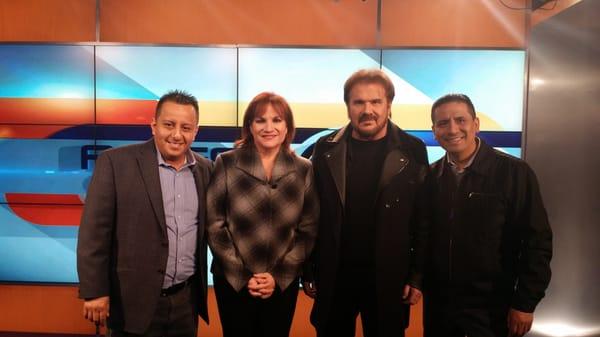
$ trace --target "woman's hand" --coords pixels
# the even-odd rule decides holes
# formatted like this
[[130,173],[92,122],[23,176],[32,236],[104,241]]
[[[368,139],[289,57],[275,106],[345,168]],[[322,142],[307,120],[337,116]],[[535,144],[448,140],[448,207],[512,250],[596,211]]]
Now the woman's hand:
[[269,273],[256,273],[248,282],[248,290],[251,296],[256,297],[263,299],[269,298],[273,294],[276,285],[273,276]]

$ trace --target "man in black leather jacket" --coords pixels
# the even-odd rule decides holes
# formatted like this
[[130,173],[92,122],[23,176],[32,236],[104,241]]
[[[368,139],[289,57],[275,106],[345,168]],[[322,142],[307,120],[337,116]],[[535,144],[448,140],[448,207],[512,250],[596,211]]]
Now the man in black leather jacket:
[[425,277],[425,299],[424,322],[426,337],[439,336],[522,336],[530,330],[535,307],[543,297],[551,276],[549,263],[552,255],[552,235],[534,172],[525,162],[493,149],[475,135],[479,130],[479,121],[472,103],[466,95],[450,94],[439,99],[433,104],[431,114],[435,138],[448,154],[433,164],[428,182],[431,188],[430,200],[433,207],[432,224],[430,229],[429,254]]
[[426,225],[423,220],[426,206],[424,181],[428,171],[425,146],[421,140],[403,131],[390,120],[392,103],[395,93],[393,83],[382,70],[358,70],[344,84],[344,97],[350,122],[344,127],[321,139],[316,143],[312,157],[316,188],[319,194],[320,206],[319,230],[311,262],[307,264],[303,275],[305,292],[316,300],[310,317],[319,337],[337,336],[352,337],[356,335],[355,329],[357,317],[360,313],[364,336],[404,336],[404,329],[409,325],[409,305],[420,301],[424,258],[424,240],[426,236]]

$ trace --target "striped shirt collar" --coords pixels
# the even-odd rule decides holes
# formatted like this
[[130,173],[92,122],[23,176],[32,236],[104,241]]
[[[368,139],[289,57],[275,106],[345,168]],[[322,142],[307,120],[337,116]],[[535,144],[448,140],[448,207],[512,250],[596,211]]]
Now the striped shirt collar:
[[448,153],[446,153],[446,160],[452,170],[455,174],[462,173],[469,167],[471,166],[476,156],[479,151],[481,143],[479,137],[475,137],[476,142],[477,146],[475,151],[469,160],[466,164],[462,169],[459,169],[459,168],[455,162],[453,161]]
[[[196,164],[196,160],[194,156],[193,155],[191,150],[189,150],[186,152],[184,165],[181,167],[182,169],[188,167],[194,166]],[[164,159],[157,146],[156,148],[157,158],[159,166],[172,167],[172,165],[168,164]]]

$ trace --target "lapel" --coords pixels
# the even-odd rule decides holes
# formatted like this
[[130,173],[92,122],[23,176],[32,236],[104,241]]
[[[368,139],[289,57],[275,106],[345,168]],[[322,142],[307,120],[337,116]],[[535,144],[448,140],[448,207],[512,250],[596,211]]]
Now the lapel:
[[378,186],[377,195],[379,195],[384,188],[389,184],[393,177],[402,172],[409,163],[410,162],[407,156],[399,148],[395,148],[388,152],[385,158],[382,169]]
[[[404,148],[404,142],[399,137],[401,130],[389,120],[387,135],[388,139],[386,149],[387,154],[384,161],[378,185],[377,196],[388,185],[392,178],[404,170],[410,161]],[[335,183],[342,206],[345,207],[345,193],[347,150],[347,133],[351,132],[349,125],[347,125],[329,138],[328,137],[327,142],[333,145],[330,150],[326,151],[324,154],[328,167]]]
[[386,154],[382,168],[378,184],[376,202],[384,188],[386,187],[395,176],[399,174],[407,167],[410,162],[407,152],[406,145],[407,141],[402,139],[403,131],[390,120],[387,127],[387,135]]
[[196,164],[192,167],[192,172],[196,186],[199,204],[198,211],[198,221],[203,223],[203,218],[205,211],[203,200],[205,200],[205,190],[204,186],[205,186],[207,182],[205,182],[201,169],[201,165],[198,157],[196,157]]
[[[348,145],[347,147],[348,132],[352,132],[348,124],[327,138],[325,142],[329,147],[323,154],[324,160],[329,171],[334,181],[335,187],[337,191],[341,206],[341,212],[344,213],[345,205],[346,173],[347,155]],[[341,223],[342,219],[339,221],[333,221],[331,224],[334,234],[334,243],[338,251],[340,247]]]
[[296,171],[294,163],[293,155],[284,150],[281,150],[276,158],[272,173],[272,182],[276,183],[284,177]]
[[163,232],[165,238],[167,237],[165,216],[162,197],[162,193],[159,174],[156,149],[153,138],[143,144],[138,155],[137,159],[141,175],[144,182],[145,188],[151,202],[155,217]]
[[238,154],[235,162],[235,166],[247,174],[261,181],[266,181],[266,175],[263,167],[259,157],[256,151],[251,147],[247,147],[245,148],[241,148],[235,152],[239,153]]
[[347,152],[347,137],[346,133],[351,131],[347,125],[332,135],[325,141],[332,146],[329,150],[325,151],[324,155],[325,161],[332,177],[333,177],[340,201],[342,205],[342,210],[345,206],[345,192]]
[[[249,147],[240,149],[236,162],[236,167],[260,181],[267,181],[266,176],[262,162],[258,153],[253,147]],[[293,157],[284,150],[282,149],[276,157],[271,176],[271,182],[275,183],[289,174],[295,171],[295,167]]]
[[[200,243],[204,242],[206,211],[206,207],[207,203],[205,202],[206,198],[205,192],[206,190],[205,186],[209,183],[205,181],[206,177],[203,173],[201,165],[201,158],[193,152],[196,162],[192,169],[192,173],[194,178],[198,199],[198,212],[197,219],[198,223],[197,236],[198,248],[200,245]],[[199,257],[199,253],[201,252],[201,248],[196,250],[197,260]]]

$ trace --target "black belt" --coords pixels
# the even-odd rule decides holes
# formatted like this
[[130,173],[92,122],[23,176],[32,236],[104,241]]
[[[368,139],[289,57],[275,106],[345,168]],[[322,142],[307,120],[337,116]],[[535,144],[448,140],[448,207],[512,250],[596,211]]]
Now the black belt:
[[188,285],[192,282],[193,277],[189,277],[186,281],[179,283],[168,288],[162,289],[161,292],[161,296],[165,297],[168,296],[175,294],[186,287]]

